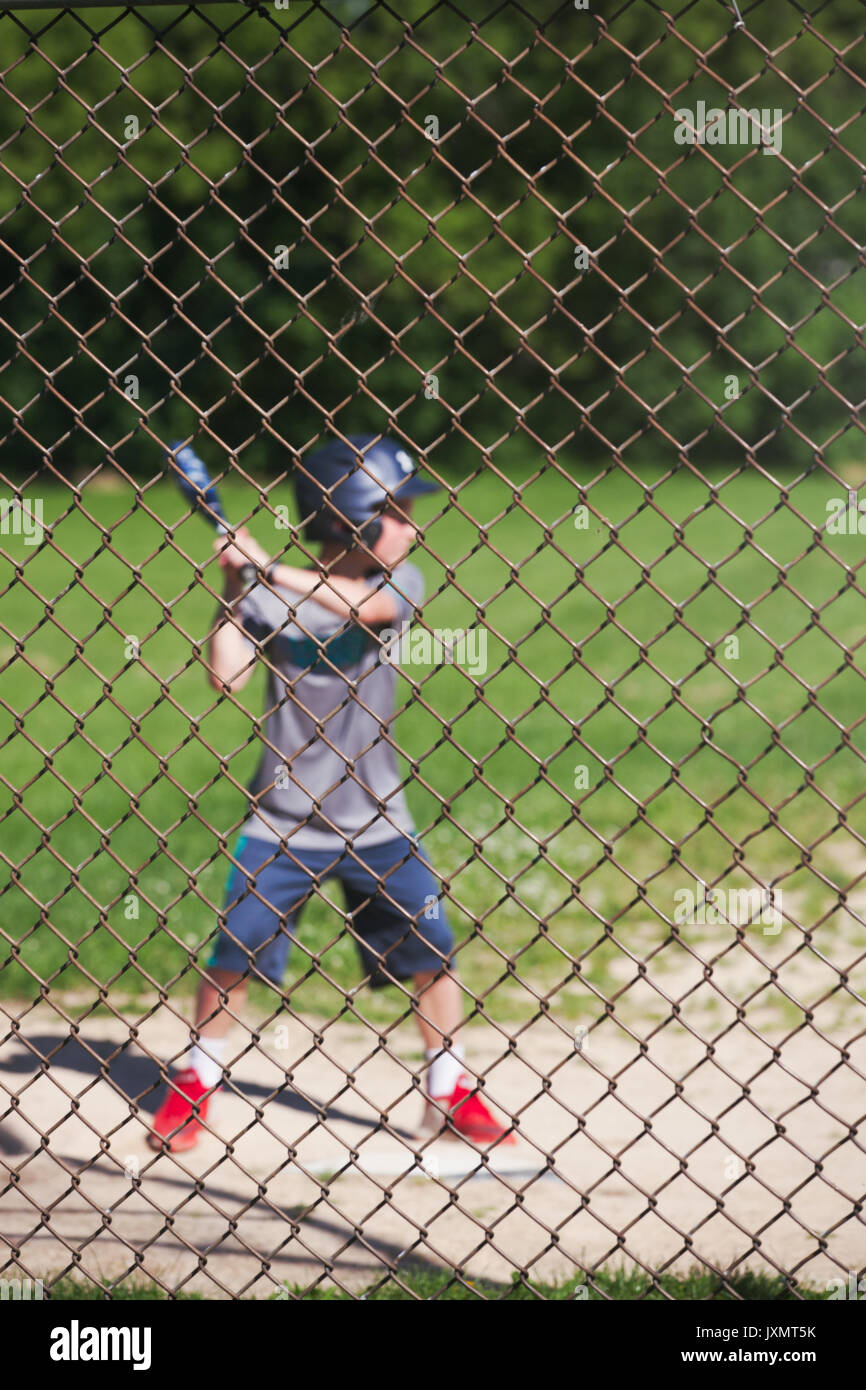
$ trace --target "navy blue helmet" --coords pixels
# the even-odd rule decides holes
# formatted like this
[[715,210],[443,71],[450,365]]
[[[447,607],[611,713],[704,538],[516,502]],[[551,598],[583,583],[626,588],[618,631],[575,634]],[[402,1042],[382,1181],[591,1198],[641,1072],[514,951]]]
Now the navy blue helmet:
[[397,442],[389,437],[348,436],[348,443],[334,439],[304,460],[295,475],[295,488],[300,514],[305,523],[305,536],[311,540],[352,540],[354,526],[359,529],[362,542],[369,547],[374,546],[382,530],[378,516],[385,504],[392,500],[398,506],[405,500],[436,490],[437,484],[423,480],[418,474],[415,459]]

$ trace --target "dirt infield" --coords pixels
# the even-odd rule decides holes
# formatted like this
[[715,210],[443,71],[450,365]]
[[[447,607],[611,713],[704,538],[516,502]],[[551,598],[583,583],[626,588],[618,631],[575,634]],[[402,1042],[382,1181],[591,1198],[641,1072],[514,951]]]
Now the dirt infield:
[[[865,1188],[862,1134],[866,1037],[860,1037],[828,1078],[837,1050],[804,1029],[783,1042],[736,1024],[713,1053],[684,1028],[665,1027],[642,1046],[612,1021],[593,1030],[582,1053],[564,1030],[545,1020],[519,1031],[510,1051],[492,1028],[471,1030],[474,1066],[488,1070],[488,1099],[519,1118],[521,1141],[486,1165],[466,1144],[441,1140],[425,1149],[411,1137],[421,1115],[420,1058],[409,1026],[395,1035],[396,1058],[381,1049],[377,1033],[358,1024],[330,1024],[317,1043],[318,1021],[285,1016],[232,1066],[232,1084],[212,1108],[212,1134],[195,1150],[175,1158],[151,1153],[142,1122],[156,1109],[159,1072],[151,1056],[171,1059],[185,1047],[184,1025],[165,1007],[140,1026],[138,1046],[120,1021],[102,1016],[84,1023],[76,1040],[49,1005],[27,1010],[16,1033],[13,1006],[3,1011],[0,1058],[0,1232],[4,1241],[0,1277],[10,1277],[16,1259],[28,1274],[47,1279],[74,1269],[106,1281],[136,1268],[173,1289],[199,1290],[208,1296],[269,1295],[282,1280],[304,1287],[318,1280],[357,1289],[392,1266],[460,1267],[468,1276],[507,1281],[515,1268],[549,1281],[608,1260],[683,1271],[704,1260],[716,1269],[775,1268],[816,1284],[866,1263],[866,1223],[853,1211]],[[750,1158],[755,1170],[747,1174],[737,1154]]]

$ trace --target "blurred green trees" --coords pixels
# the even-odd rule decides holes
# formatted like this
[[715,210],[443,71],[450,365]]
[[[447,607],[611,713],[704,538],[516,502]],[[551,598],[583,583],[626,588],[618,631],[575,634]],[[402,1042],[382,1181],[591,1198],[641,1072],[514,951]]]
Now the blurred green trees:
[[[235,458],[252,477],[276,475],[335,422],[345,432],[389,427],[428,452],[432,467],[459,475],[479,465],[482,448],[507,472],[509,459],[555,455],[565,467],[621,449],[624,462],[741,460],[750,444],[761,461],[807,466],[817,445],[831,464],[851,455],[864,298],[862,184],[864,151],[862,9],[857,0],[834,0],[808,28],[796,6],[779,2],[750,9],[747,33],[734,31],[729,7],[707,0],[683,8],[672,32],[655,6],[635,0],[607,20],[552,0],[460,10],[413,0],[398,8],[341,0],[314,7],[292,0],[288,8],[217,5],[1,13],[0,196],[3,474],[25,477],[48,459],[63,476],[84,477],[108,458],[138,477],[160,469],[159,441],[191,434],[215,468]],[[742,147],[676,145],[674,109],[726,105],[733,91],[740,105],[784,111],[781,157]]]

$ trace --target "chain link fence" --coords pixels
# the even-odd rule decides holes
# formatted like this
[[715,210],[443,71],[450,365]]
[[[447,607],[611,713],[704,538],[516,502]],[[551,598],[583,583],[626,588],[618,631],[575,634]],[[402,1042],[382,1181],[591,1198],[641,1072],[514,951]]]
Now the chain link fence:
[[[483,4],[287,3],[0,9],[0,198],[3,427],[0,922],[0,1266],[5,1293],[153,1285],[170,1296],[558,1297],[673,1296],[673,1278],[692,1278],[695,1297],[744,1296],[747,1278],[778,1276],[792,1291],[844,1289],[863,1271],[866,835],[863,794],[861,426],[864,132],[862,7],[840,0],[807,15],[795,4]],[[358,967],[364,908],[402,910],[385,873],[371,893],[313,876],[298,931],[277,901],[275,937],[295,936],[289,966],[277,984],[247,951],[249,994],[217,1059],[222,1085],[189,1152],[154,1143],[156,1111],[198,1035],[194,996],[212,965],[249,814],[267,820],[251,782],[264,741],[290,781],[297,750],[268,743],[281,664],[261,632],[244,691],[214,680],[212,635],[224,585],[208,519],[177,492],[177,445],[191,442],[210,466],[230,521],[274,559],[315,567],[292,485],[326,441],[368,434],[408,450],[440,490],[416,503],[416,564],[427,589],[387,651],[399,672],[395,720],[373,727],[367,748],[390,748],[434,885],[403,934],[428,941],[428,921],[451,923],[468,1082],[514,1142],[489,1144],[421,1129],[427,1059],[412,1025],[431,1021],[417,978],[389,970],[389,946]],[[318,669],[344,670],[315,630],[311,650],[276,705],[304,704]],[[342,706],[368,711],[358,681],[345,675]],[[320,710],[313,738],[340,754]],[[254,874],[245,897],[269,902]]]

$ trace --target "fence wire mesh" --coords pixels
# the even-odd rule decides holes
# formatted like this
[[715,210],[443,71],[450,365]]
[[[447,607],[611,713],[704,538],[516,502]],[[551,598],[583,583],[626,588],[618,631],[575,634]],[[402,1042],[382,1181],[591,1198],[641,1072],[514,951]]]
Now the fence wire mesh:
[[[0,12],[0,198],[3,439],[0,922],[0,1193],[3,1289],[152,1282],[169,1295],[297,1297],[319,1290],[433,1296],[610,1296],[621,1264],[639,1292],[673,1297],[670,1276],[701,1274],[700,1296],[742,1296],[747,1272],[827,1288],[863,1271],[866,833],[863,796],[860,363],[863,311],[864,50],[861,6],[839,0],[807,15],[795,4],[450,5],[278,4],[42,10],[24,4]],[[416,546],[407,571],[376,549],[403,511],[364,533],[346,512],[349,570],[324,573],[295,491],[328,440],[384,439],[439,489],[415,503]],[[228,592],[210,524],[215,517],[177,492],[181,444],[205,458],[254,578]],[[375,619],[348,585],[377,562],[394,586]],[[442,1036],[464,1080],[424,1100]],[[218,1081],[191,1091],[187,1050],[198,1043]],[[158,1129],[166,1096],[197,1103],[192,1121]],[[484,1106],[502,1130],[460,1130],[463,1115]],[[312,576],[319,620],[304,617],[302,568]],[[397,688],[393,720],[377,701],[383,677]],[[352,478],[371,477],[366,453],[354,447]],[[251,986],[247,998],[227,991],[232,970]]]

